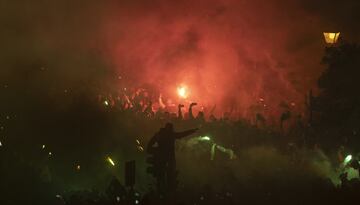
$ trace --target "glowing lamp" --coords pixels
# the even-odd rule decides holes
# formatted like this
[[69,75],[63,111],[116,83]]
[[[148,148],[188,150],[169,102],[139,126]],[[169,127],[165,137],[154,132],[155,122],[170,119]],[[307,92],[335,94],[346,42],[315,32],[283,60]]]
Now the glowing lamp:
[[340,32],[334,33],[336,32],[325,32],[323,33],[325,40],[325,42],[328,44],[336,44],[338,41],[340,34]]

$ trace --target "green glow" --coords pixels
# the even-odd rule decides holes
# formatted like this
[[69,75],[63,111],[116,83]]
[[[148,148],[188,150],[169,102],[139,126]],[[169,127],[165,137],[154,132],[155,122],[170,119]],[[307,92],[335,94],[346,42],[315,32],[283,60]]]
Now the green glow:
[[107,157],[107,161],[113,166],[115,166],[115,164],[113,160],[109,157]]
[[345,165],[349,163],[352,159],[352,155],[349,155],[345,158],[344,163]]
[[217,145],[214,143],[211,148],[211,158],[209,159],[214,160],[215,154],[215,150]]
[[195,140],[200,141],[211,141],[211,138],[208,136],[200,136],[196,138],[195,139]]
[[237,157],[232,149],[223,147],[223,146],[218,145],[215,143],[214,143],[211,148],[211,158],[209,159],[214,160],[215,154],[216,149],[224,153],[228,154],[229,158],[229,159],[233,160],[232,159],[238,158]]
[[203,139],[201,140],[210,141],[211,139],[211,138],[207,136],[205,136],[201,138]]

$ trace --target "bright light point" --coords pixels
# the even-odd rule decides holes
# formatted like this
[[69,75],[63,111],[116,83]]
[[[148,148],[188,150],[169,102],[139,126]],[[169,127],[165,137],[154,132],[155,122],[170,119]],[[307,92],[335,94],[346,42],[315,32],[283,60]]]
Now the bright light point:
[[209,141],[212,139],[208,136],[201,137],[200,135],[199,140],[202,141]]
[[351,161],[352,159],[352,155],[349,155],[345,158],[344,163],[345,165]]
[[45,145],[42,145],[42,149],[45,149]]
[[211,137],[205,136],[201,139],[209,141],[211,139],[209,138]]
[[47,153],[49,154],[50,157],[52,154],[52,152]]
[[144,150],[142,146],[137,146],[138,150],[141,152],[145,151]]
[[139,204],[139,201],[137,200],[135,200],[135,204]]
[[113,160],[109,157],[107,157],[107,161],[113,166],[115,166],[115,164]]
[[0,146],[2,146],[2,142],[0,140]]
[[137,144],[140,145],[140,141],[138,140],[136,140]]
[[188,96],[188,92],[186,87],[185,86],[181,86],[177,88],[177,92],[179,96],[179,97],[183,98],[187,98]]
[[79,170],[81,169],[80,165],[77,165],[76,169]]
[[340,32],[324,32],[325,42],[329,44],[333,44],[337,43],[338,40],[340,35]]
[[109,104],[109,103],[106,99],[104,102],[105,107],[106,106],[110,105]]

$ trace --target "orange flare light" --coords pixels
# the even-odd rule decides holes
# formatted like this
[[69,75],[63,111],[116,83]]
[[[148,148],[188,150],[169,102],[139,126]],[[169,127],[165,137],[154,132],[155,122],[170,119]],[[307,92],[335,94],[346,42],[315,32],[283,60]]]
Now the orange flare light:
[[186,87],[185,86],[181,86],[177,88],[177,92],[179,96],[179,97],[184,98],[184,99],[188,97],[188,91]]

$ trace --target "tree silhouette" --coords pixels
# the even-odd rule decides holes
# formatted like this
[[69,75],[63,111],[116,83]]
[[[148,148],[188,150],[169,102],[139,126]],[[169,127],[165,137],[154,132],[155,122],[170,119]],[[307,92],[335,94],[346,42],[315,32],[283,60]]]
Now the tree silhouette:
[[324,58],[323,59],[323,64],[327,65],[327,67],[318,80],[318,84],[321,91],[319,96],[315,98],[315,102],[314,109],[320,114],[318,120],[318,125],[324,129],[328,130],[331,129],[333,135],[351,137],[355,136],[359,129],[360,115],[360,96],[357,91],[360,87],[360,46],[356,44],[351,44],[345,43],[336,47],[330,47],[326,49]]

